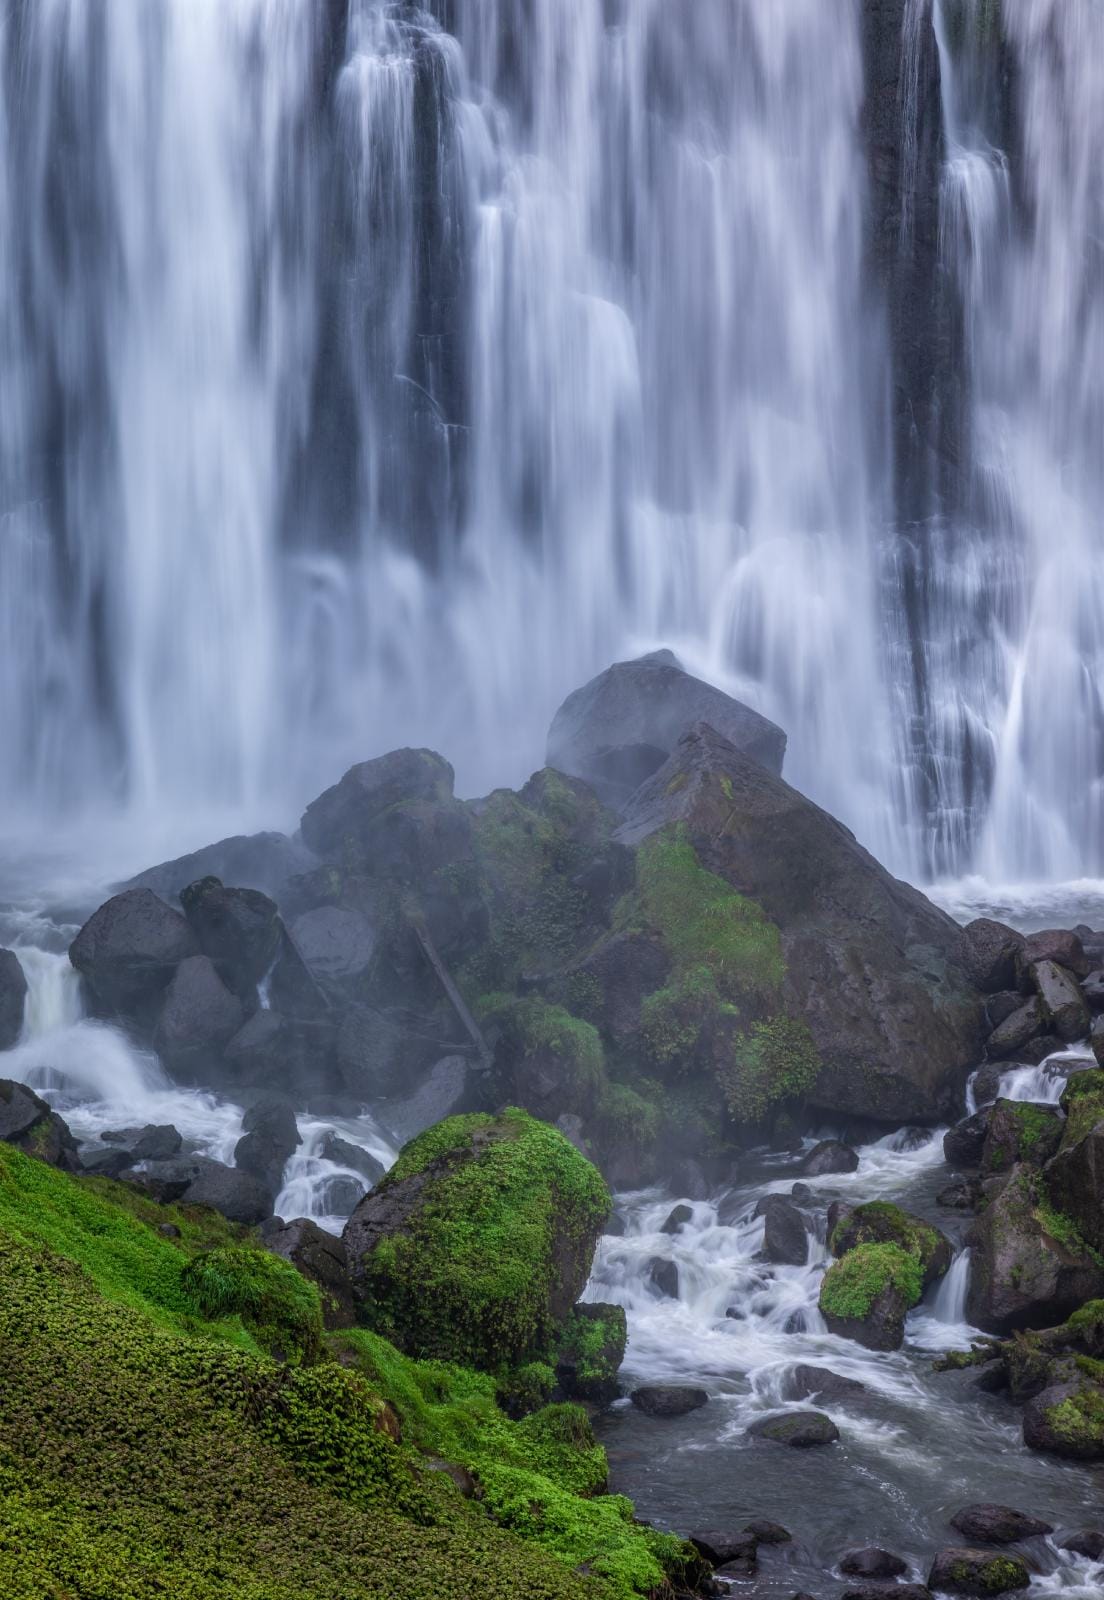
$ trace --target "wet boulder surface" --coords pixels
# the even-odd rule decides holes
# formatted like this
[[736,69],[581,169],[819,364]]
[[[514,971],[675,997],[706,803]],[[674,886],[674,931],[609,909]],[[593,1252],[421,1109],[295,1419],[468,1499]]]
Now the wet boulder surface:
[[23,1029],[27,992],[27,980],[15,951],[0,948],[0,1051],[11,1049],[18,1042]]

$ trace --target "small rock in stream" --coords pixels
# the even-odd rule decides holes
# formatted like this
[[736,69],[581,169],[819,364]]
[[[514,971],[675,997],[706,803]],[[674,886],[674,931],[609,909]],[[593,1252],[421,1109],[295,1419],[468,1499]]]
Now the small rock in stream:
[[747,1524],[744,1531],[754,1536],[758,1543],[769,1545],[779,1545],[792,1542],[792,1534],[782,1525],[766,1519],[756,1519]]
[[847,1576],[877,1579],[897,1578],[907,1572],[908,1564],[899,1557],[879,1547],[872,1546],[850,1551],[841,1558],[838,1569]]
[[706,1405],[709,1397],[705,1390],[687,1386],[655,1385],[639,1387],[631,1393],[630,1400],[635,1407],[649,1416],[667,1418],[680,1417]]
[[1104,1561],[1104,1533],[1097,1530],[1081,1530],[1059,1541],[1060,1549],[1096,1562]]
[[683,1203],[675,1206],[666,1219],[660,1230],[663,1234],[672,1235],[678,1233],[693,1217],[692,1207]]
[[679,1296],[679,1272],[675,1262],[659,1257],[653,1257],[649,1263],[648,1278],[650,1283],[662,1296],[677,1300]]
[[794,1368],[787,1387],[790,1398],[803,1399],[819,1396],[830,1400],[853,1398],[866,1392],[866,1386],[860,1381],[843,1376],[823,1367],[801,1364]]
[[1033,1537],[1050,1534],[1054,1530],[1050,1524],[1006,1506],[982,1503],[968,1506],[957,1512],[950,1520],[950,1525],[972,1542],[1002,1545]]
[[1031,1579],[1026,1565],[1021,1558],[968,1547],[947,1547],[936,1553],[928,1579],[929,1588],[956,1594],[989,1597],[1027,1588]]
[[688,1538],[702,1556],[716,1569],[738,1561],[748,1574],[755,1568],[757,1540],[754,1535],[747,1532],[731,1532],[709,1529],[690,1531]]
[[825,1140],[816,1145],[805,1158],[800,1168],[805,1176],[816,1176],[854,1172],[859,1166],[859,1155],[849,1146],[837,1140]]
[[934,1600],[931,1591],[926,1585],[914,1582],[902,1583],[891,1581],[868,1582],[861,1585],[844,1590],[841,1600]]
[[802,1449],[822,1446],[838,1441],[840,1435],[837,1427],[830,1417],[820,1411],[803,1411],[780,1414],[759,1419],[748,1426],[747,1433],[751,1436]]

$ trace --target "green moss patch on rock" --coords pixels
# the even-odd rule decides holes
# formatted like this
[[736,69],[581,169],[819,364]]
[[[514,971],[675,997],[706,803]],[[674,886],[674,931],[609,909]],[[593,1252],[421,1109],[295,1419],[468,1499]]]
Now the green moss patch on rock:
[[540,997],[532,996],[502,1005],[488,1015],[488,1030],[496,1032],[495,1071],[501,1097],[549,1120],[567,1112],[589,1118],[604,1095],[606,1079],[602,1042],[594,1026]]
[[514,1108],[496,1117],[480,1114],[451,1118],[425,1132],[404,1148],[395,1166],[353,1213],[344,1236],[361,1315],[371,1326],[410,1353],[498,1371],[550,1359],[560,1329],[585,1284],[598,1235],[610,1206],[610,1195],[598,1172],[557,1130]]
[[918,1256],[894,1243],[865,1243],[849,1251],[828,1270],[821,1285],[819,1307],[831,1331],[877,1350],[899,1349],[904,1336],[904,1319],[907,1311],[919,1303],[923,1290],[923,1270]]
[[241,1245],[223,1247],[195,1256],[182,1270],[182,1286],[185,1297],[200,1316],[217,1321],[239,1316],[268,1354],[300,1365],[316,1359],[322,1340],[322,1309],[319,1289],[290,1264],[268,1251]]
[[580,1303],[572,1311],[561,1338],[556,1360],[556,1375],[564,1392],[571,1398],[605,1404],[616,1398],[618,1391],[617,1375],[624,1358],[627,1339],[627,1324],[624,1310],[621,1306],[599,1303]]
[[895,1244],[920,1264],[922,1288],[926,1288],[945,1274],[951,1263],[953,1254],[951,1244],[937,1229],[891,1203],[877,1201],[858,1206],[838,1223],[829,1242],[833,1254],[841,1257],[861,1246],[871,1244]]
[[998,1098],[990,1113],[983,1147],[981,1169],[985,1175],[1001,1174],[1022,1161],[1041,1167],[1056,1153],[1063,1138],[1064,1120],[1060,1111],[1054,1106]]

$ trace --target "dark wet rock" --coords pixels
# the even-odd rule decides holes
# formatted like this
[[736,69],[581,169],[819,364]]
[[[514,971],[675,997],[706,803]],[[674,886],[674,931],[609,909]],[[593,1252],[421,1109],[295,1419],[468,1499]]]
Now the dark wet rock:
[[208,1158],[192,1154],[178,1156],[164,1160],[146,1162],[139,1168],[127,1169],[125,1181],[143,1189],[152,1198],[163,1204],[170,1204],[181,1200],[190,1187],[207,1168],[219,1165]]
[[1037,1066],[1042,1064],[1051,1056],[1066,1049],[1062,1041],[1055,1035],[1047,1033],[1031,1041],[1017,1052],[1017,1064],[1028,1066]]
[[829,1444],[840,1439],[839,1431],[834,1422],[826,1414],[816,1411],[802,1411],[781,1414],[756,1420],[747,1429],[748,1435],[795,1448],[810,1448]]
[[787,1383],[787,1394],[793,1399],[819,1398],[828,1401],[853,1399],[866,1392],[866,1386],[861,1382],[838,1374],[827,1368],[802,1364],[795,1367]]
[[849,1146],[837,1140],[823,1140],[814,1147],[802,1161],[801,1170],[807,1176],[820,1176],[834,1174],[845,1174],[857,1170],[859,1163],[858,1154]]
[[624,1359],[627,1337],[627,1322],[623,1307],[597,1302],[580,1302],[573,1309],[557,1352],[555,1366],[557,1382],[566,1397],[601,1405],[610,1404],[619,1394],[618,1372]]
[[968,1506],[956,1513],[950,1520],[950,1525],[972,1543],[1003,1545],[1053,1533],[1051,1524],[1006,1506],[982,1503]]
[[664,1222],[660,1230],[664,1234],[673,1235],[681,1232],[685,1225],[693,1220],[693,1211],[691,1206],[684,1204],[680,1204],[674,1207]]
[[1104,1068],[1104,1015],[1099,1015],[1093,1019],[1090,1034],[1090,1043],[1094,1058],[1099,1067]]
[[[892,1351],[900,1348],[904,1340],[905,1317],[917,1300],[906,1293],[899,1283],[886,1277],[878,1277],[863,1301],[862,1311],[837,1311],[832,1309],[836,1302],[832,1297],[833,1283],[829,1274],[821,1285],[820,1310],[830,1331],[838,1336],[851,1339],[868,1349],[878,1351]],[[861,1252],[852,1252],[856,1260]]]
[[689,1533],[687,1537],[703,1557],[715,1568],[734,1566],[740,1568],[740,1575],[750,1575],[756,1568],[756,1551],[758,1542],[754,1535],[747,1532],[726,1531],[714,1529],[695,1530]]
[[66,1123],[38,1095],[21,1083],[0,1079],[0,1141],[10,1144],[28,1155],[66,1172],[77,1173],[83,1169],[77,1145]]
[[959,1122],[944,1135],[943,1145],[945,1158],[952,1167],[969,1168],[980,1165],[984,1148],[991,1108],[985,1107]]
[[245,1024],[246,1014],[241,1001],[226,987],[209,956],[196,954],[179,963],[167,988],[154,1033],[154,1045],[171,1070],[209,1081],[217,1060],[224,1048]]
[[943,1277],[950,1267],[954,1254],[950,1241],[932,1225],[889,1202],[875,1201],[858,1206],[836,1225],[829,1234],[829,1246],[838,1258],[864,1245],[895,1244],[919,1260],[922,1270],[922,1287],[926,1289]]
[[248,1089],[270,1090],[292,1096],[300,1104],[333,1091],[340,1080],[336,1056],[336,1032],[332,1025],[317,1021],[290,1018],[275,1010],[264,1009],[256,1011],[225,1047],[223,1055],[225,1085],[234,1095]]
[[937,1205],[944,1209],[962,1211],[972,1211],[976,1209],[981,1197],[981,1186],[977,1179],[964,1179],[951,1184],[940,1191],[936,1198]]
[[1046,1168],[1046,1188],[1055,1208],[1098,1252],[1104,1249],[1104,1092],[1095,1083],[1099,1076],[1096,1072],[1077,1075],[1063,1092],[1062,1101],[1068,1112],[1060,1149]]
[[782,1328],[783,1334],[788,1335],[802,1334],[808,1331],[808,1320],[804,1312],[800,1310],[795,1310],[787,1318]]
[[249,836],[233,836],[186,855],[150,868],[130,879],[125,888],[146,887],[167,901],[176,900],[188,885],[209,876],[264,893],[279,902],[291,879],[310,870],[316,860],[302,844],[274,831]]
[[[994,1062],[983,1065],[975,1074],[973,1080],[973,1089],[975,1104],[980,1108],[992,1105],[999,1095],[1001,1080],[1005,1072],[1010,1070],[1017,1064],[1010,1062]],[[1017,995],[1015,1009],[1019,1009],[1023,999]]]
[[837,1229],[852,1216],[856,1208],[853,1202],[842,1200],[834,1200],[828,1206],[826,1216],[827,1237],[830,1239]]
[[95,1014],[108,1017],[121,1016],[149,1023],[179,963],[198,953],[197,941],[185,918],[147,888],[126,890],[105,902],[82,927],[69,949],[70,960],[82,977],[87,998]]
[[990,1033],[986,1046],[987,1055],[994,1060],[1007,1060],[1017,1056],[1027,1045],[1045,1032],[1042,1009],[1038,997],[1033,997],[1008,1016]]
[[141,1128],[129,1151],[131,1162],[168,1160],[180,1153],[183,1142],[179,1129],[172,1125],[151,1125]]
[[1074,1235],[1055,1213],[1035,1168],[1020,1164],[971,1227],[969,1237],[972,1253],[966,1316],[974,1326],[1003,1335],[1018,1329],[1048,1326],[1104,1292],[1104,1270],[1085,1248],[1078,1246]]
[[131,1157],[129,1151],[119,1148],[98,1149],[81,1151],[81,1170],[86,1175],[111,1179],[119,1179],[131,1165]]
[[372,853],[376,826],[385,813],[406,802],[443,802],[452,799],[454,776],[451,766],[434,752],[422,749],[401,749],[353,767],[334,785],[309,805],[301,821],[301,834],[306,845],[324,860],[355,864]]
[[990,996],[986,1000],[986,1016],[991,1029],[995,1028],[1023,1006],[1023,996],[1018,989],[1009,989]]
[[847,1576],[871,1579],[890,1579],[900,1577],[908,1571],[908,1564],[899,1557],[879,1547],[871,1546],[850,1551],[843,1556],[838,1564],[840,1571]]
[[386,1014],[365,1004],[350,1004],[342,1007],[337,1037],[337,1057],[344,1086],[352,1097],[373,1102],[391,1096],[398,1098],[411,1095],[412,1086],[423,1080],[436,1061],[461,1050],[459,1045],[450,1046],[449,1039],[457,1035],[449,1032],[438,1033],[411,1026],[407,1018]]
[[1087,976],[1091,969],[1091,964],[1087,959],[1082,941],[1078,934],[1069,930],[1045,930],[1029,934],[1024,942],[1020,960],[1021,982],[1024,969],[1035,963],[1048,962],[1056,964],[1079,978]]
[[610,1237],[625,1237],[627,1233],[627,1225],[624,1218],[618,1212],[614,1211],[609,1214],[603,1227],[603,1234]]
[[367,1187],[360,1178],[339,1174],[329,1176],[320,1184],[318,1194],[320,1207],[324,1213],[338,1217],[349,1217],[367,1192]]
[[676,1193],[690,1200],[708,1200],[713,1187],[703,1164],[694,1157],[682,1157],[675,1161],[670,1168],[669,1187]]
[[885,1122],[930,1121],[958,1103],[966,1076],[979,1057],[983,1026],[983,1003],[954,957],[959,928],[916,891],[892,879],[859,845],[845,828],[706,725],[699,724],[680,740],[670,760],[637,792],[615,837],[626,845],[637,846],[664,828],[679,824],[703,867],[755,901],[779,929],[787,971],[781,994],[787,1017],[808,1027],[821,1067],[805,1101],[808,1105]]
[[615,930],[566,973],[565,983],[594,996],[587,1016],[605,1036],[627,1043],[638,1037],[642,1023],[642,1007],[647,996],[664,988],[671,971],[671,958],[660,940],[647,930]]
[[976,988],[988,994],[1015,989],[1018,981],[1017,961],[1025,943],[1023,935],[995,920],[979,917],[961,930],[957,951],[958,957]]
[[210,958],[226,987],[249,1005],[255,1004],[258,987],[271,969],[281,948],[284,928],[274,901],[257,890],[225,886],[218,877],[208,876],[185,887],[180,896],[184,912],[202,953]]
[[743,1531],[754,1536],[760,1545],[776,1546],[792,1542],[792,1535],[782,1524],[766,1519],[755,1519],[748,1523]]
[[0,1051],[9,1050],[18,1042],[23,1028],[26,998],[28,989],[26,977],[19,959],[13,951],[0,948]]
[[1072,1460],[1104,1461],[1104,1387],[1077,1375],[1064,1382],[1055,1383],[1028,1399],[1023,1415],[1023,1436],[1028,1448]]
[[984,1175],[1004,1174],[1021,1161],[1041,1168],[1055,1155],[1061,1142],[1065,1119],[1058,1107],[1048,1104],[998,1099],[990,1112],[982,1155],[981,1170]]
[[936,1553],[928,1579],[930,1589],[956,1594],[988,1597],[1028,1587],[1030,1580],[1028,1569],[1020,1558],[967,1547],[948,1547]]
[[405,1098],[382,1101],[378,1108],[379,1118],[401,1145],[425,1129],[451,1116],[474,1108],[481,1099],[478,1076],[465,1056],[454,1054],[439,1059],[430,1069],[424,1080],[414,1092]]
[[1097,1562],[1104,1561],[1104,1532],[1097,1530],[1080,1530],[1058,1541],[1059,1548],[1089,1560]]
[[726,1308],[725,1314],[726,1320],[739,1321],[747,1321],[747,1314],[745,1310],[737,1306],[731,1305]]
[[322,1295],[323,1313],[327,1329],[352,1328],[356,1320],[351,1287],[348,1276],[346,1252],[343,1241],[322,1229],[310,1219],[299,1218],[284,1224],[277,1219],[262,1231],[268,1248],[292,1263],[298,1270],[317,1284]]
[[673,1418],[685,1415],[706,1405],[709,1399],[707,1391],[696,1387],[668,1385],[652,1385],[639,1387],[631,1392],[630,1398],[633,1405],[647,1415],[654,1417]]
[[804,1202],[810,1202],[813,1197],[813,1192],[809,1185],[799,1181],[794,1183],[791,1188],[791,1196],[795,1201]]
[[231,1221],[246,1225],[257,1225],[272,1215],[274,1194],[266,1183],[246,1171],[228,1167],[216,1162],[206,1162],[182,1195],[183,1204],[209,1206]]
[[1081,982],[1082,993],[1089,1008],[1093,1014],[1104,1013],[1104,969],[1097,969]]
[[841,1600],[934,1600],[931,1591],[926,1585],[913,1582],[902,1583],[890,1580],[864,1582],[860,1587],[845,1588],[841,1596]]
[[677,1264],[665,1258],[655,1257],[649,1262],[648,1273],[648,1281],[662,1296],[677,1300],[679,1293],[679,1274]]
[[324,983],[344,984],[359,980],[370,968],[377,949],[378,935],[370,920],[361,911],[328,905],[302,913],[292,925],[290,932],[295,947],[312,976]]
[[632,661],[615,664],[569,696],[556,713],[548,735],[547,765],[586,780],[608,804],[619,805],[664,763],[685,733],[696,723],[706,722],[740,751],[777,774],[781,774],[787,739],[783,730],[733,698],[687,673],[670,650],[660,650]]
[[243,1132],[235,1147],[234,1158],[236,1167],[257,1179],[274,1198],[281,1187],[286,1163],[302,1141],[297,1128],[295,1113],[290,1101],[279,1095],[265,1095],[258,1098],[244,1113],[242,1125]]
[[348,1141],[331,1131],[323,1136],[317,1149],[320,1158],[350,1169],[363,1177],[370,1189],[383,1176],[386,1169],[382,1163],[368,1151]]
[[1075,977],[1051,960],[1039,960],[1031,964],[1026,970],[1028,978],[1038,994],[1045,1026],[1067,1044],[1086,1037],[1091,1021],[1090,1011]]
[[769,1195],[758,1201],[755,1214],[764,1218],[764,1253],[768,1260],[778,1264],[804,1265],[808,1256],[808,1235],[802,1214],[790,1199],[779,1195]]
[[169,1239],[178,1239],[182,1237],[181,1229],[177,1225],[165,1222],[158,1225],[156,1231],[160,1236]]

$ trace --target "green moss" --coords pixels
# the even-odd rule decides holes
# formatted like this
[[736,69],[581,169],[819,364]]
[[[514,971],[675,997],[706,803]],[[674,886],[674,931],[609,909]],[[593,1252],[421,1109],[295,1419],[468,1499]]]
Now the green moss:
[[707,1029],[721,1004],[713,971],[708,965],[700,964],[677,975],[670,984],[646,997],[643,1004],[641,1035],[647,1057],[660,1070],[675,1065],[685,1066],[697,1047],[703,1031]]
[[861,1321],[867,1317],[876,1299],[890,1285],[898,1291],[909,1309],[919,1303],[922,1293],[922,1269],[916,1256],[891,1243],[862,1244],[848,1253],[830,1268],[822,1282],[819,1301],[821,1312],[836,1319]]
[[527,1060],[546,1052],[557,1058],[561,1065],[558,1110],[589,1111],[605,1086],[605,1074],[603,1050],[600,1037],[594,1026],[536,995],[513,1003],[498,1016],[504,1032],[511,1040],[516,1063],[515,1078],[519,1088],[524,1088],[527,1076]]
[[555,1129],[513,1108],[497,1118],[478,1114],[449,1119],[411,1141],[376,1191],[382,1192],[410,1176],[432,1170],[418,1210],[406,1231],[382,1240],[363,1260],[368,1314],[375,1329],[415,1355],[453,1360],[492,1371],[550,1359],[557,1330],[551,1303],[562,1290],[563,1251],[587,1256],[609,1210],[610,1194],[595,1168]]
[[647,1093],[648,1083],[643,1079],[636,1088],[619,1082],[608,1083],[602,1092],[597,1109],[596,1126],[604,1143],[621,1142],[646,1149],[658,1138],[663,1122],[663,1113],[657,1099]]
[[322,1311],[319,1290],[289,1263],[267,1251],[246,1246],[227,1246],[196,1256],[182,1271],[182,1286],[186,1299],[199,1315],[215,1321],[239,1316],[265,1350],[285,1360],[302,1363],[313,1361],[320,1350],[322,1334]]
[[507,1372],[499,1379],[496,1391],[497,1402],[510,1417],[521,1417],[533,1412],[548,1403],[556,1380],[552,1366],[542,1362],[532,1362]]
[[1047,1108],[1026,1102],[1010,1102],[1004,1103],[1017,1124],[1017,1145],[1015,1159],[1031,1160],[1042,1143],[1055,1139],[1055,1118]]
[[749,1123],[761,1122],[773,1104],[804,1098],[817,1082],[821,1063],[808,1025],[780,1014],[765,1021],[754,1021],[747,1032],[735,1039],[730,1055],[717,1069],[729,1113],[739,1121]]
[[888,1202],[875,1201],[860,1205],[837,1224],[829,1241],[829,1247],[835,1255],[841,1255],[864,1244],[879,1243],[895,1244],[918,1261],[926,1274],[945,1249],[945,1242],[935,1228]]
[[1056,1209],[1039,1187],[1035,1190],[1032,1201],[1033,1216],[1040,1226],[1052,1237],[1073,1253],[1088,1256],[1104,1268],[1104,1256],[1088,1243],[1072,1218]]
[[619,1306],[604,1304],[585,1304],[575,1308],[564,1329],[557,1356],[557,1370],[567,1392],[573,1397],[602,1403],[614,1399],[617,1393],[617,1375],[624,1358],[627,1336],[625,1311]]
[[1104,1072],[1091,1071],[1074,1075],[1063,1092],[1061,1104],[1067,1113],[1066,1125],[1063,1131],[1062,1146],[1067,1149],[1081,1140],[1104,1118]]
[[1049,1426],[1059,1438],[1080,1451],[1104,1453],[1104,1391],[1094,1385],[1085,1385],[1055,1406],[1046,1409],[1046,1418]]
[[1063,1326],[1071,1336],[1094,1341],[1104,1341],[1104,1300],[1098,1299],[1087,1302],[1069,1317]]

